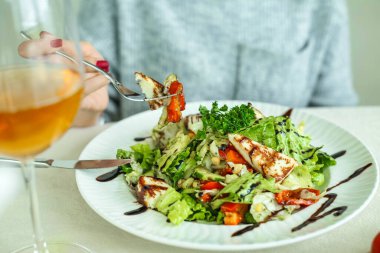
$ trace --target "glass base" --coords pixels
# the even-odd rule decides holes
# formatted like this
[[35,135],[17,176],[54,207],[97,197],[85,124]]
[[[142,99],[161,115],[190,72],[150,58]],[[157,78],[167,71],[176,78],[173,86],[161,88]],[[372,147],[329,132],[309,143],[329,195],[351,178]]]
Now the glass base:
[[[47,253],[92,253],[89,249],[76,243],[56,242],[48,242],[47,244],[48,252],[46,252]],[[11,253],[40,253],[40,252],[39,252],[34,251],[34,247],[33,245],[29,245],[14,251]],[[41,252],[41,253],[46,253],[45,252]]]

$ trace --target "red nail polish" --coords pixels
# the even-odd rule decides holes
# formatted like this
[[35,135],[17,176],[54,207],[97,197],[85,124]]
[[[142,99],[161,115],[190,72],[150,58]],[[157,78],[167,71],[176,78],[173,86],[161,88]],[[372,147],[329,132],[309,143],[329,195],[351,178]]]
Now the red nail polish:
[[55,39],[51,41],[50,42],[50,46],[54,48],[57,48],[62,47],[63,42],[62,39]]
[[105,60],[99,60],[96,62],[96,66],[100,68],[106,72],[109,72],[109,62]]

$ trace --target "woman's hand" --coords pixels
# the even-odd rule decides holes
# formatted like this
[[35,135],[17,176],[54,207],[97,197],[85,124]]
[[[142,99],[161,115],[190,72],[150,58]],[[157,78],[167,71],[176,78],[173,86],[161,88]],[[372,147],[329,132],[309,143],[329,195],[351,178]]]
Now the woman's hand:
[[[77,115],[72,126],[81,127],[92,126],[98,122],[99,118],[108,105],[109,100],[107,88],[109,81],[101,74],[87,67],[85,70],[84,79],[84,97],[82,101]],[[19,53],[22,57],[29,58],[44,56],[49,57],[49,60],[54,61],[54,59],[59,57],[59,61],[62,62],[62,57],[53,53],[58,50],[65,52],[65,53],[74,57],[75,53],[74,43],[70,41],[57,38],[46,32],[40,32],[40,39],[25,41],[19,45]],[[109,64],[95,48],[89,42],[80,42],[83,58],[85,60],[94,64],[108,72],[109,70]]]

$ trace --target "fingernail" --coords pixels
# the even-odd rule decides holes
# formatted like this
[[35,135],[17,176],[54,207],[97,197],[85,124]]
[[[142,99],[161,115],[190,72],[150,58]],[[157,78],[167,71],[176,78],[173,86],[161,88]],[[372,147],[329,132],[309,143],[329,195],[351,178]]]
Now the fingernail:
[[100,68],[106,72],[109,72],[109,62],[105,60],[99,60],[96,62],[96,66]]
[[63,42],[62,39],[55,39],[50,41],[50,46],[54,48],[57,48],[62,47]]

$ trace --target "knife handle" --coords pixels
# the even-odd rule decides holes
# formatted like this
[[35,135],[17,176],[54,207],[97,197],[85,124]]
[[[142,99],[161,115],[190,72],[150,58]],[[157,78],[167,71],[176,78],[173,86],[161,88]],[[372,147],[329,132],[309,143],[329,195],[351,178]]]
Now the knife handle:
[[[35,160],[34,163],[36,166],[37,167],[42,167],[46,168],[50,167],[50,166],[53,161],[54,160]],[[7,163],[16,164],[20,164],[22,163],[18,160],[12,159],[10,158],[0,157],[0,163]]]

